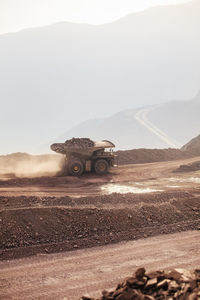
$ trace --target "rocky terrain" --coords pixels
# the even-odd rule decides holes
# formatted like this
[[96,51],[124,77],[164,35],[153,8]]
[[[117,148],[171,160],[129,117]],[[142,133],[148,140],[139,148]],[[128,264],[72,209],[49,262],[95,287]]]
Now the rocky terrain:
[[[78,251],[85,253],[93,249],[101,249],[101,247],[118,247],[119,243],[125,243],[147,241],[145,246],[138,246],[140,257],[135,261],[135,266],[149,254],[141,254],[146,248],[149,252],[150,239],[161,239],[171,234],[185,234],[187,241],[181,244],[182,250],[171,250],[182,242],[172,237],[170,249],[165,245],[162,256],[164,266],[167,266],[165,258],[170,256],[173,262],[173,266],[184,266],[190,260],[190,266],[194,266],[198,260],[199,254],[197,236],[200,229],[200,172],[199,165],[200,157],[189,151],[173,149],[159,150],[132,150],[130,158],[128,151],[123,153],[120,157],[126,157],[128,164],[123,164],[111,169],[110,173],[104,176],[99,176],[95,174],[85,174],[80,177],[51,176],[47,174],[36,177],[34,175],[28,176],[13,173],[0,174],[0,265],[6,273],[0,270],[0,281],[3,285],[0,295],[5,299],[27,299],[29,284],[32,288],[32,293],[37,293],[36,299],[50,299],[50,288],[54,287],[52,299],[62,299],[65,295],[69,299],[79,299],[73,295],[82,296],[88,290],[94,291],[95,285],[98,289],[116,284],[116,279],[112,280],[113,273],[109,272],[105,283],[102,276],[102,281],[98,285],[98,280],[96,280],[87,278],[77,264],[75,279],[78,271],[86,282],[83,288],[77,289],[77,282],[72,279],[72,286],[63,287],[63,291],[60,291],[59,286],[65,275],[59,275],[61,266],[58,262],[57,279],[46,274],[47,281],[43,282],[43,255],[68,255],[74,257],[71,271],[71,275],[76,265]],[[164,293],[166,298],[171,295],[171,280],[168,271],[152,278],[146,273],[139,289],[136,281],[130,289],[126,284],[115,291],[104,293],[103,299],[125,299],[124,292],[131,299],[128,295],[138,294],[139,299],[164,299],[159,293]],[[189,290],[195,299],[197,292],[196,285],[188,286],[188,289],[184,289],[182,283],[176,286],[177,299],[187,299]],[[19,272],[20,259],[32,259],[33,255],[41,256],[41,265],[31,265],[27,260],[25,269],[20,269],[22,279],[14,274]],[[157,251],[156,258],[160,255],[158,243],[152,247],[152,256],[148,263],[156,267],[155,251]],[[135,159],[141,157],[149,163],[135,164],[130,164],[131,157]],[[21,166],[23,159],[31,161],[31,156],[17,154]],[[35,290],[36,281],[39,287],[38,292],[42,289],[44,294],[38,294]],[[118,252],[114,251],[115,263],[121,264],[116,256]],[[8,161],[15,158],[11,155],[2,158]],[[183,254],[184,247],[184,261],[175,262]],[[13,261],[13,269],[7,269],[9,262]],[[151,285],[151,279],[155,279],[152,287],[147,289],[146,285]],[[63,156],[48,156],[49,160],[55,157],[59,159]],[[21,285],[23,281],[24,294],[21,294]],[[45,156],[33,158],[38,159],[42,162]],[[177,158],[173,157],[173,151],[177,151]],[[127,261],[124,269],[128,268],[130,261]],[[32,271],[35,275],[34,280],[31,279]],[[101,258],[97,268],[103,263]],[[144,294],[155,298],[145,298]],[[167,155],[171,156],[171,160],[167,160]],[[17,297],[12,298],[17,290]],[[164,288],[160,282],[165,281]],[[31,270],[27,271],[27,268],[31,266]],[[124,253],[123,260],[127,257]],[[84,258],[80,265],[85,262]],[[63,295],[59,298],[57,294]],[[30,277],[26,274],[30,273]]]
[[200,228],[200,208],[199,204],[200,194],[199,185],[200,179],[199,171],[191,173],[180,172],[174,177],[174,172],[185,162],[190,164],[199,162],[199,156],[192,159],[151,164],[133,165],[122,166],[114,169],[106,176],[100,176],[92,174],[86,174],[79,178],[69,177],[10,178],[3,178],[0,182],[0,260],[9,259],[27,256],[38,253],[47,253],[84,248],[137,239],[160,234],[177,232]]
[[1,246],[0,259],[9,259],[32,255],[38,253],[46,253],[63,251],[115,243],[126,240],[133,240],[150,236],[194,229],[200,229],[200,192],[195,197],[192,193],[186,192],[170,192],[157,195],[135,195],[131,194],[125,195],[115,194],[104,196],[81,198],[75,200],[68,197],[59,198],[49,197],[0,197],[0,242]]
[[[182,269],[177,269],[169,271],[158,271],[147,273],[144,267],[136,270],[135,274],[131,277],[129,277],[119,284],[115,290],[110,292],[106,291],[102,291],[102,297],[98,300],[134,300],[132,299],[141,300],[170,299],[182,299],[194,300],[199,298],[200,294],[200,268],[193,271],[190,271]],[[94,298],[86,297],[82,296],[82,300],[95,300]]]

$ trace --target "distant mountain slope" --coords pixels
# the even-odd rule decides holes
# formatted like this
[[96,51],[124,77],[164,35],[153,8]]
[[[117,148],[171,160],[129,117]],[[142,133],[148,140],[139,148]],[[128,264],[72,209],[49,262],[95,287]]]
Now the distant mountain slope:
[[[5,129],[0,131],[0,140],[5,142],[1,144],[1,151],[30,151],[59,133],[88,119],[108,116],[118,111],[122,111],[128,108],[142,107],[158,103],[163,103],[171,99],[185,99],[194,95],[199,87],[200,69],[200,1],[192,1],[186,4],[166,7],[156,7],[140,13],[132,14],[113,23],[97,26],[83,24],[61,23],[41,28],[26,30],[17,33],[0,36],[0,98],[1,102],[0,115],[0,126]],[[142,135],[146,135],[147,146],[151,146],[155,138],[155,147],[165,145],[164,141],[160,144],[152,131],[150,138],[148,128],[144,128],[136,121],[127,121],[122,115],[123,123],[118,125],[118,115],[111,120],[115,122],[116,136],[121,135],[130,128],[129,136],[136,141],[133,145],[139,145],[140,140],[135,133],[136,128]],[[109,130],[109,117],[103,130]],[[122,145],[124,145],[127,139],[123,138]],[[185,138],[181,137],[180,142]]]
[[89,120],[73,128],[57,139],[62,141],[72,137],[89,137],[95,140],[104,139],[109,139],[116,143],[118,149],[149,148],[179,148],[189,140],[200,133],[200,120],[199,116],[200,108],[200,93],[193,100],[187,101],[172,101],[159,105],[152,106],[144,108],[123,111],[108,118],[98,120]]
[[182,150],[187,151],[189,151],[197,154],[200,155],[200,135],[198,135],[198,136],[194,138],[182,147]]
[[157,106],[155,110],[150,111],[147,118],[151,121],[173,139],[177,140],[181,146],[193,137],[198,135],[200,132],[200,93],[198,93],[195,98],[190,101],[171,101],[165,104]]

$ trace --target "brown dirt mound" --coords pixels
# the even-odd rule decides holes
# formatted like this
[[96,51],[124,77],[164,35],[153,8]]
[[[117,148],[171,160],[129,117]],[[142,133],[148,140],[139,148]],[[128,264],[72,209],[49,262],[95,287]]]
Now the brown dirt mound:
[[66,250],[70,250],[114,243],[127,240],[132,240],[165,233],[169,233],[200,228],[200,198],[189,193],[180,192],[172,193],[164,193],[152,195],[136,195],[130,194],[126,195],[114,194],[107,196],[90,197],[77,199],[75,200],[68,197],[59,198],[53,197],[46,198],[36,197],[0,197],[0,259],[6,259],[27,256],[38,253],[49,252],[57,252]]
[[[147,273],[144,268],[139,268],[133,276],[126,279],[121,283],[117,286],[116,290],[110,292],[106,291],[102,291],[102,296],[99,300],[141,300],[170,299],[191,300],[195,300],[199,299],[200,293],[200,268],[193,271],[190,271],[182,269],[176,269],[169,271],[158,271]],[[82,300],[95,300],[94,298],[86,297],[82,296]]]
[[194,162],[189,164],[183,165],[179,165],[181,166],[174,171],[175,172],[191,172],[200,170],[200,161],[196,161],[198,162]]
[[190,141],[180,149],[171,148],[165,149],[142,149],[144,148],[138,149],[127,150],[121,151],[117,151],[118,160],[118,164],[135,164],[146,163],[157,162],[175,160],[184,159],[194,157],[200,155],[200,135]]
[[119,165],[128,164],[135,164],[148,163],[166,161],[183,159],[190,158],[196,156],[196,153],[195,153],[188,151],[181,151],[183,150],[168,148],[170,149],[136,149],[130,150],[118,151],[116,152],[117,156],[117,161]]

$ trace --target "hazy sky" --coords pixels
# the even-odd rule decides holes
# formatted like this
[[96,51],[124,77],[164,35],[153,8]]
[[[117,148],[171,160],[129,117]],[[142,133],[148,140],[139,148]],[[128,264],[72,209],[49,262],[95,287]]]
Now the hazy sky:
[[136,12],[155,5],[164,5],[181,3],[185,2],[189,2],[189,0],[0,0],[0,34],[18,31],[25,28],[40,26],[62,21],[80,22],[84,22],[92,24],[100,24],[113,21],[123,16],[133,12]]
[[[157,103],[161,103],[174,99],[191,99],[199,89],[200,67],[199,51],[200,53],[199,6],[200,0],[196,0],[190,5],[181,5],[173,9],[157,8],[144,14],[133,15],[122,22],[110,25],[100,26],[88,26],[69,24],[60,24],[39,30],[34,30],[6,36],[0,35],[0,129],[0,136],[1,144],[0,155],[17,151],[24,152],[33,152],[42,145],[49,147],[49,143],[72,127],[87,119],[106,117],[120,111],[131,108],[135,108]],[[101,24],[114,21],[123,16],[155,6],[180,4],[191,0],[0,0],[0,34],[19,31],[25,28],[38,27],[62,21],[96,24]]]

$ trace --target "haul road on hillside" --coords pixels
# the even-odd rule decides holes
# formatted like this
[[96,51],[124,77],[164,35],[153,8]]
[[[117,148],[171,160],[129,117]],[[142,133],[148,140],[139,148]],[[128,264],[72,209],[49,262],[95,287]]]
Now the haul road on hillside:
[[[89,172],[94,171],[98,174],[102,175],[108,173],[109,169],[114,166],[114,158],[115,156],[112,149],[116,146],[112,142],[105,140],[99,142],[95,142],[87,138],[73,138],[62,143],[55,143],[51,145],[51,149],[56,152],[62,154],[66,156],[66,172],[71,175],[76,176],[80,176],[85,172]],[[110,149],[110,151],[105,151],[105,149]]]

